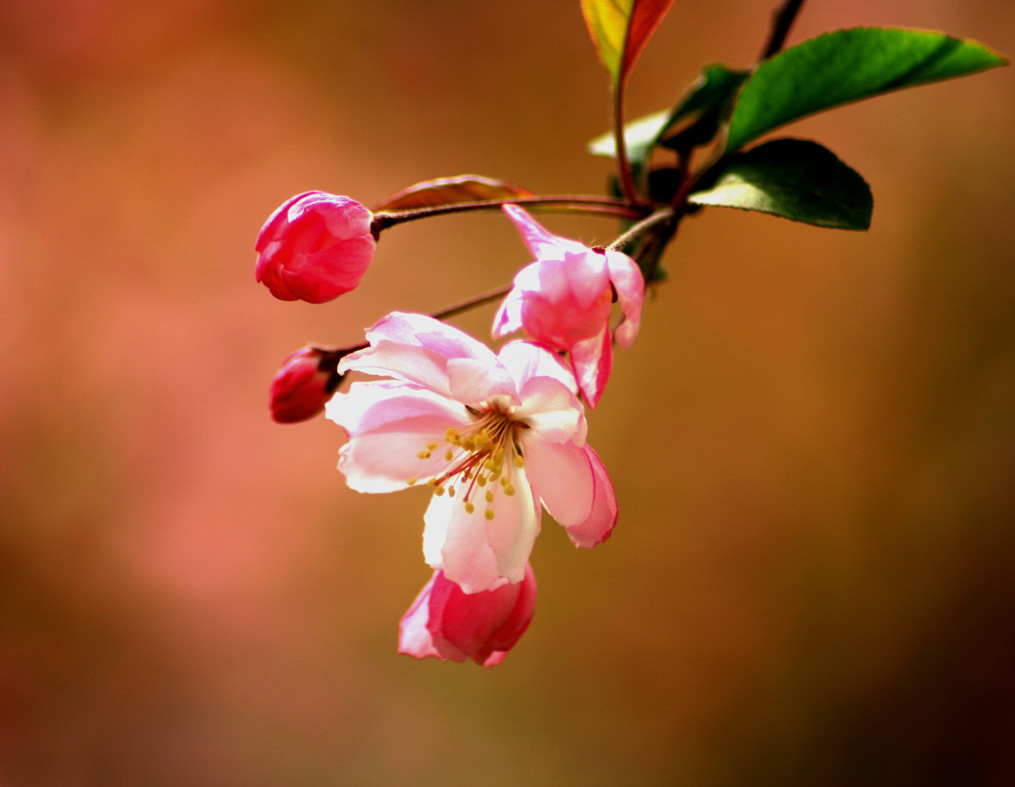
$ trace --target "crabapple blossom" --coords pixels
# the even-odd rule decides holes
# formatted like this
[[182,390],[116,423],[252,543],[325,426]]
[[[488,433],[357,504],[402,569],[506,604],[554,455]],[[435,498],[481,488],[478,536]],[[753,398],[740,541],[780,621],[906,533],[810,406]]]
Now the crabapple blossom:
[[529,342],[510,341],[497,353],[461,331],[427,316],[393,312],[365,332],[370,347],[343,357],[338,366],[340,374],[354,370],[393,379],[355,382],[347,393],[336,393],[326,408],[327,417],[345,428],[350,440],[341,448],[339,466],[352,490],[379,494],[423,485],[433,494],[424,518],[423,552],[428,564],[469,594],[487,590],[502,580],[521,582],[539,527],[543,507],[565,528],[576,546],[591,547],[608,538],[617,520],[616,498],[609,478],[596,453],[586,444],[587,423],[572,374],[551,351]]
[[438,569],[401,620],[399,631],[399,652],[419,659],[430,657],[463,662],[468,658],[487,668],[499,664],[528,628],[535,610],[536,584],[531,566],[526,563],[523,581],[514,584],[504,581],[484,591],[467,594]]
[[[620,346],[629,347],[637,336],[644,294],[644,279],[635,261],[620,251],[589,248],[577,241],[552,234],[520,206],[507,204],[502,208],[515,225],[535,260],[516,274],[513,288],[502,303],[494,319],[493,336],[499,338],[522,328],[535,340],[553,349],[568,353],[580,390],[592,407],[596,407],[612,368],[612,341],[614,337]],[[618,300],[623,316],[614,333],[610,332],[610,313],[613,300]]]
[[284,300],[301,300],[313,303],[324,303],[358,286],[373,258],[376,242],[371,230],[373,215],[365,206],[350,198],[317,191],[309,191],[292,197],[271,215],[260,231],[255,246],[258,255],[255,272],[257,281],[264,283],[275,297]]

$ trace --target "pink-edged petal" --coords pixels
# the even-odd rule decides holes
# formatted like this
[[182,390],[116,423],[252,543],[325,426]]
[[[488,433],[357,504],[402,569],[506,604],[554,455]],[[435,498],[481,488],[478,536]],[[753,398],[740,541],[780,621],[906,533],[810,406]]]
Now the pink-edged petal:
[[518,396],[514,378],[498,363],[491,364],[487,362],[464,358],[448,360],[447,371],[451,398],[464,404],[477,404],[496,396],[513,404],[518,404]]
[[442,453],[434,451],[432,457],[420,458],[419,454],[426,451],[426,444],[443,441],[448,427],[459,427],[471,421],[461,406],[425,392],[409,390],[400,395],[390,395],[365,405],[363,390],[354,385],[349,394],[336,394],[328,406],[327,415],[350,433],[350,440],[340,449],[338,469],[345,475],[348,486],[357,491],[371,493],[385,493],[409,487],[411,478],[423,483],[444,469],[447,463]]
[[417,345],[409,345],[381,339],[373,346],[350,354],[341,359],[338,366],[339,373],[344,374],[350,371],[359,371],[367,374],[391,377],[436,391],[446,396],[450,396],[450,388],[447,376],[447,358],[439,353]]
[[449,393],[446,369],[447,361],[454,358],[470,358],[495,364],[496,356],[483,344],[460,330],[425,315],[394,312],[381,319],[365,333],[371,347],[344,357],[339,364],[339,373],[353,370],[405,380],[444,393]]
[[616,291],[624,319],[615,331],[617,343],[622,347],[626,348],[631,346],[639,330],[644,296],[644,280],[641,272],[636,263],[629,257],[621,252],[612,251],[607,253],[607,261],[610,279]]
[[453,498],[445,494],[433,496],[424,516],[423,552],[426,561],[433,569],[440,569],[466,593],[476,593],[487,589],[500,579],[496,557],[487,540],[482,509],[478,507],[472,514],[466,512],[461,494]]
[[555,378],[547,377],[534,377],[527,381],[520,392],[522,404],[513,414],[514,418],[525,422],[530,428],[520,433],[523,440],[537,434],[539,439],[560,443],[568,442],[579,446],[584,444],[587,432],[587,426],[582,405],[571,390]]
[[614,488],[604,465],[592,448],[586,445],[584,449],[588,457],[593,474],[594,492],[592,508],[588,518],[577,524],[566,527],[567,534],[576,547],[591,548],[605,541],[612,533],[618,518],[618,507]]
[[[350,435],[357,434],[378,423],[377,419],[365,420],[369,412],[392,421],[415,415],[419,412],[414,406],[418,400],[423,400],[436,408],[448,407],[455,412],[461,412],[462,408],[445,397],[427,390],[410,386],[400,381],[386,380],[353,382],[348,393],[336,392],[325,407],[326,417],[343,427]],[[400,400],[408,395],[412,397],[407,403],[409,409],[399,409],[398,405],[380,405],[389,400]]]
[[540,345],[524,341],[512,341],[502,346],[498,356],[498,361],[511,375],[515,381],[516,388],[520,391],[531,378],[538,377],[549,377],[556,380],[577,395],[578,390],[573,371],[557,354]]
[[604,326],[603,331],[596,337],[578,343],[570,350],[570,357],[573,365],[575,377],[579,387],[590,407],[594,409],[600,399],[612,369],[613,357],[610,331]]
[[448,358],[460,358],[464,357],[492,361],[495,357],[493,352],[485,345],[464,332],[430,316],[414,313],[392,312],[366,331],[366,339],[372,343],[383,339],[406,345],[421,346],[443,355]]
[[590,309],[606,297],[606,303],[610,302],[609,293],[610,278],[607,266],[607,257],[605,253],[585,248],[580,252],[566,252],[564,256],[568,285],[573,296],[579,307],[586,310]]
[[[477,486],[470,497],[475,509],[471,514],[465,508],[465,488],[459,487],[454,498],[447,494],[433,497],[424,518],[425,524],[423,543],[424,557],[431,568],[440,569],[466,593],[476,593],[486,590],[499,581],[518,582],[523,578],[525,565],[539,530],[539,511],[523,472],[517,470],[513,478],[515,494],[508,496],[499,488],[494,487],[494,501],[489,505],[484,499],[485,490]],[[491,507],[494,513],[493,519],[487,519],[484,512]]]
[[451,659],[457,662],[464,662],[468,656],[461,650],[452,646],[437,648],[434,636],[429,629],[432,615],[431,610],[431,598],[436,580],[441,574],[436,570],[430,581],[426,584],[400,622],[399,629],[399,643],[398,652],[420,659],[428,657],[435,657],[445,660]]
[[504,204],[503,210],[515,225],[525,244],[532,255],[537,258],[552,256],[560,249],[574,251],[586,248],[575,241],[551,233],[534,219],[529,213],[519,206],[511,204]]
[[491,503],[477,504],[477,517],[481,508],[494,511],[494,518],[479,520],[485,523],[487,541],[496,556],[498,573],[512,583],[520,581],[524,575],[525,568],[541,526],[541,509],[534,497],[524,469],[514,468],[511,480],[516,493],[507,496],[497,484],[491,484],[494,499]]
[[548,511],[561,525],[567,527],[578,525],[588,519],[593,507],[595,487],[590,459],[583,448],[570,443],[556,443],[540,439],[536,436],[527,436],[523,443],[525,468],[532,487]]
[[497,339],[521,329],[522,325],[521,319],[522,293],[516,288],[511,290],[502,302],[495,316],[492,331],[492,338]]
[[462,662],[469,658],[482,666],[491,667],[500,663],[526,630],[534,614],[537,589],[533,570],[527,565],[523,580],[515,584],[505,583],[481,593],[466,594],[440,571],[436,571],[400,623],[399,652],[419,658],[434,657]]

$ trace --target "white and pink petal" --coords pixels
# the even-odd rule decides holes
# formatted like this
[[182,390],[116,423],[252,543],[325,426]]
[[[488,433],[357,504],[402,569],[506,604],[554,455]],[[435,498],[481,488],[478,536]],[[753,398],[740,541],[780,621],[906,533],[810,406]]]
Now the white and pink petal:
[[594,486],[593,502],[589,516],[583,521],[566,527],[567,534],[576,547],[591,548],[605,541],[612,533],[618,519],[618,507],[614,487],[605,467],[598,456],[591,447],[585,446],[584,450],[588,457],[593,474]]

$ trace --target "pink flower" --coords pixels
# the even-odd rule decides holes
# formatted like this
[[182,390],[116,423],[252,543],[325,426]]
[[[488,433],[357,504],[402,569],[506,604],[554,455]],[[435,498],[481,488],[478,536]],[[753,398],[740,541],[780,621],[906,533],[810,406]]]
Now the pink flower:
[[399,652],[419,659],[430,657],[463,662],[468,658],[487,668],[499,664],[528,628],[535,610],[536,584],[531,566],[526,563],[523,581],[513,584],[505,583],[479,593],[467,594],[438,569],[400,622]]
[[613,298],[619,301],[623,317],[614,334],[618,344],[626,348],[632,344],[638,332],[644,295],[644,281],[638,265],[622,252],[591,249],[576,241],[551,234],[523,209],[516,205],[504,205],[503,209],[514,223],[535,260],[516,274],[513,288],[503,302],[494,319],[493,336],[498,338],[522,328],[535,340],[553,349],[568,353],[580,390],[592,407],[596,407],[612,368],[612,339],[609,322]]
[[279,423],[294,423],[311,418],[322,411],[341,379],[335,372],[338,360],[334,353],[312,346],[306,346],[289,356],[273,380],[270,393],[270,408],[273,420]]
[[312,191],[294,196],[275,211],[260,230],[255,247],[257,252],[256,280],[264,283],[275,297],[284,300],[302,300],[312,303],[327,302],[358,286],[372,260],[376,243],[371,231],[372,213],[361,204],[347,197]]
[[501,580],[522,582],[544,507],[565,528],[576,546],[592,547],[609,537],[618,515],[613,486],[597,455],[585,442],[587,427],[582,405],[577,398],[573,375],[552,352],[527,342],[508,342],[497,355],[467,334],[427,316],[395,312],[365,332],[371,347],[344,357],[337,368],[340,373],[355,370],[394,379],[354,383],[347,394],[336,393],[326,408],[326,416],[347,430],[349,440],[340,451],[339,467],[351,489],[378,494],[425,484],[433,494],[424,518],[423,550],[428,563],[469,594],[487,590]]

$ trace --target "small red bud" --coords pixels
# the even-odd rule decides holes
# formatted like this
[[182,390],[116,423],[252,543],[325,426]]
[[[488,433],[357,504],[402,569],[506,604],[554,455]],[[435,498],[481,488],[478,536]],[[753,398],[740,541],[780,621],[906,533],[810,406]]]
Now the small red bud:
[[289,356],[273,380],[271,388],[270,407],[273,420],[279,423],[293,423],[309,419],[321,412],[337,386],[334,370],[336,363],[333,353],[314,346],[306,346]]

